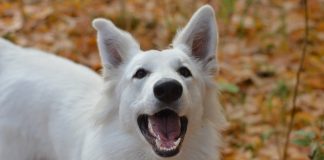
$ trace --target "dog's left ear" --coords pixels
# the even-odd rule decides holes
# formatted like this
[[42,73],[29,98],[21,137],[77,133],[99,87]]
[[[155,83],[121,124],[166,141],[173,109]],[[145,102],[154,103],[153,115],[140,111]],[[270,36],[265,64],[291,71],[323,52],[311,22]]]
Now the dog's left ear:
[[173,41],[173,47],[181,49],[192,57],[196,59],[201,62],[208,71],[213,72],[216,68],[216,60],[215,56],[216,52],[218,35],[216,21],[214,12],[213,8],[209,5],[205,5],[196,11],[186,26],[177,35]]
[[92,23],[93,27],[98,31],[97,37],[97,41],[101,58],[104,68],[109,70],[110,69],[116,68],[125,61],[129,59],[134,55],[140,51],[140,48],[138,44],[134,38],[127,32],[121,30],[116,27],[111,21],[101,18],[96,18]]

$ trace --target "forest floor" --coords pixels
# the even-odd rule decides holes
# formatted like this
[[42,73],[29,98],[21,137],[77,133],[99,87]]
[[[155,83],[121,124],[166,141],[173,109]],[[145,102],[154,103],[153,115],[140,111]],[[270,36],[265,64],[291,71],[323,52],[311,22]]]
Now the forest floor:
[[[293,90],[296,80],[296,74],[301,56],[305,29],[303,3],[299,0],[209,0],[208,3],[215,7],[220,36],[218,54],[220,73],[214,77],[221,89],[221,100],[230,125],[224,132],[225,145],[222,150],[224,160],[249,160],[253,159],[268,160],[277,160],[281,159],[286,133],[291,111]],[[162,49],[168,47],[174,35],[179,27],[184,26],[196,9],[208,1],[190,0],[166,0],[162,1],[130,0],[126,1],[108,0],[71,0],[67,1],[59,0],[21,0],[17,1],[9,0],[0,0],[0,36],[23,46],[38,48],[65,57],[89,67],[98,72],[101,67],[97,49],[95,31],[91,26],[91,21],[98,16],[110,19],[119,27],[130,32],[140,43],[142,49]],[[289,160],[304,160],[321,152],[324,158],[324,27],[324,0],[309,0],[309,40],[307,48],[307,54],[301,76],[295,121],[288,150]]]

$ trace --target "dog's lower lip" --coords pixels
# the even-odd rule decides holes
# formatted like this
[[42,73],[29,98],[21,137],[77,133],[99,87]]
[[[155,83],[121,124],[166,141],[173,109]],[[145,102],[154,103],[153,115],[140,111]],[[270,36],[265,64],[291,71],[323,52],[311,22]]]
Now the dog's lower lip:
[[[156,154],[162,157],[168,157],[175,156],[179,152],[186,133],[188,120],[185,116],[180,117],[178,114],[173,111],[167,109],[158,112],[153,115],[149,115],[145,114],[141,115],[137,119],[140,131],[147,141],[152,147]],[[179,120],[180,124],[174,124]],[[153,124],[154,130],[152,127]],[[149,121],[150,118],[150,123]]]

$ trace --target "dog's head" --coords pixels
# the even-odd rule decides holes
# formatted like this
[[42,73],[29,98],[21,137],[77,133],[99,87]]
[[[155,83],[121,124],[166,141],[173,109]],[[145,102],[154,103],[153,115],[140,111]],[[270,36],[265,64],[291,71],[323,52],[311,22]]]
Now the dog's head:
[[200,129],[204,124],[204,119],[208,119],[212,121],[212,116],[217,116],[218,109],[212,109],[220,106],[208,106],[212,100],[213,105],[218,105],[213,100],[218,98],[208,90],[213,87],[213,74],[216,69],[216,62],[215,53],[217,45],[217,28],[213,9],[209,6],[204,6],[197,11],[186,26],[177,35],[174,39],[172,44],[172,48],[160,51],[156,50],[142,51],[136,41],[132,38],[130,34],[117,28],[114,24],[107,20],[103,19],[98,19],[94,20],[93,25],[98,32],[98,43],[100,54],[104,68],[104,75],[112,101],[116,102],[115,106],[106,106],[108,107],[117,107],[120,125],[125,129],[141,138],[146,147],[153,151],[160,157],[169,157],[177,155],[187,135]]

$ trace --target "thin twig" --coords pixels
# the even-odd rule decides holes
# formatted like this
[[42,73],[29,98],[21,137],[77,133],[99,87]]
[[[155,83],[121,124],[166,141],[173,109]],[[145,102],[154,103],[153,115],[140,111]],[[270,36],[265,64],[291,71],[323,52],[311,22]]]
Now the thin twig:
[[284,147],[283,155],[282,160],[286,160],[287,158],[287,152],[290,140],[290,135],[293,128],[294,121],[296,112],[296,103],[298,92],[298,88],[300,81],[300,76],[303,69],[304,61],[306,53],[308,40],[309,25],[308,24],[308,11],[307,0],[303,0],[304,2],[304,12],[305,18],[304,16],[305,24],[305,30],[303,44],[303,48],[301,58],[297,72],[296,77],[296,84],[294,88],[292,104],[292,110],[290,116],[290,122],[288,126],[288,130],[286,135],[286,139]]

